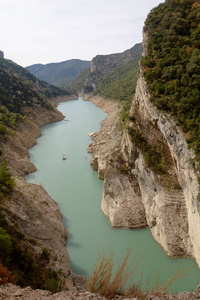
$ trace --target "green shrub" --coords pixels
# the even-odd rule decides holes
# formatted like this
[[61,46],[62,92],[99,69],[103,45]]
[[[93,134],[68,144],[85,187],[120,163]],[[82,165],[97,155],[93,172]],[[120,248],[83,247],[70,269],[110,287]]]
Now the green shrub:
[[0,199],[1,199],[3,195],[10,194],[8,193],[12,192],[13,188],[15,184],[14,180],[11,175],[7,166],[7,160],[4,160],[0,168]]
[[40,259],[45,261],[48,262],[50,261],[50,254],[48,249],[47,248],[43,248],[42,251],[42,253],[40,255]]
[[9,257],[13,249],[12,244],[11,236],[5,231],[7,230],[3,230],[0,226],[0,258],[1,258],[5,259]]
[[53,278],[49,278],[45,280],[45,289],[51,291],[52,293],[56,293],[61,291],[63,288],[64,280],[63,280],[59,278],[57,279]]
[[200,31],[200,4],[198,0],[180,0],[172,1],[166,0],[165,3],[160,4],[150,12],[145,22],[145,31],[148,35],[148,40],[147,45],[148,55],[142,58],[141,62],[144,70],[144,76],[148,84],[149,90],[152,96],[151,101],[160,109],[171,113],[177,120],[178,126],[191,137],[188,142],[195,152],[197,160],[200,162],[200,134],[200,117],[199,113],[200,109],[200,43],[199,39]]

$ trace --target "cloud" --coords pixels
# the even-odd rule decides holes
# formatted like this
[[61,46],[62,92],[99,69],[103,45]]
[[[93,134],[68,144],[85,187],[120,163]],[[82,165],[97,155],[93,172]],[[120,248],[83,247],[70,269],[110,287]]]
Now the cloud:
[[159,0],[102,0],[17,0],[1,0],[0,25],[2,29],[0,33],[1,46],[1,50],[5,52],[5,56],[24,66],[39,62],[44,63],[59,61],[75,58],[85,59],[90,60],[98,54],[106,54],[123,51],[142,41],[142,29],[146,16],[151,9],[159,4]]

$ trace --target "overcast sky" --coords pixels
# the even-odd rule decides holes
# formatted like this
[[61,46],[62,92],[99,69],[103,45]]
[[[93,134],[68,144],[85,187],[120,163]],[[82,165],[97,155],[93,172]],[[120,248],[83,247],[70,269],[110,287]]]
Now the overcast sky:
[[12,60],[23,67],[37,63],[43,63],[58,62],[76,58],[86,60],[90,60],[98,54],[108,54],[122,52],[142,41],[142,29],[147,15],[153,7],[154,7],[165,0],[0,0],[0,50],[4,51],[5,57]]

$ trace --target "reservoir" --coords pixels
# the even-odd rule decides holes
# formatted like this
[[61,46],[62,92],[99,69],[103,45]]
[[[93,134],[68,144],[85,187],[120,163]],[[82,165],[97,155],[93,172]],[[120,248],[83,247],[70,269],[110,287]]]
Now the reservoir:
[[[60,103],[58,108],[66,118],[62,121],[47,124],[41,127],[42,136],[36,141],[39,143],[30,149],[30,158],[37,168],[37,171],[26,176],[26,181],[34,183],[41,184],[49,194],[57,203],[63,216],[63,221],[68,232],[67,244],[67,248],[74,273],[89,276],[92,272],[101,251],[109,252],[115,251],[116,262],[127,254],[127,249],[132,249],[130,259],[130,263],[137,259],[139,266],[134,279],[139,281],[140,279],[145,283],[150,277],[153,284],[157,279],[157,275],[159,272],[160,282],[165,281],[168,277],[173,275],[179,269],[189,268],[193,266],[184,277],[174,282],[170,291],[188,291],[196,289],[197,285],[200,281],[200,271],[197,265],[193,259],[179,258],[169,259],[163,250],[154,240],[148,228],[138,230],[122,229],[112,229],[108,220],[103,214],[100,207],[103,187],[103,182],[97,178],[97,172],[93,170],[90,165],[91,155],[87,151],[88,144],[91,143],[91,139],[87,134],[99,131],[101,125],[101,121],[107,116],[103,111],[95,106],[92,102],[84,101],[80,96],[79,99]],[[66,160],[62,160],[62,155],[66,155]]]

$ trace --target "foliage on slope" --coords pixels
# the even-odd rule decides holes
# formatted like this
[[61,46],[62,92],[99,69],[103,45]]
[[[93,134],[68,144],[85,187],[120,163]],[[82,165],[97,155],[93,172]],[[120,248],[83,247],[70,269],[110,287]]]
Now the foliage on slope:
[[[3,206],[5,198],[9,201],[10,194],[11,196],[12,194],[15,183],[7,166],[7,161],[2,159],[2,155],[0,158],[1,163],[0,164],[0,284],[10,282],[16,283],[22,286],[30,285],[34,288],[45,288],[53,291],[57,291],[62,281],[59,274],[51,269],[50,254],[47,250],[48,249],[38,250],[35,249],[40,249],[39,245],[36,245],[34,240],[27,240],[20,231],[11,212]],[[54,109],[50,103],[25,77],[25,81],[15,75],[11,75],[7,70],[0,68],[0,142],[3,143],[7,140],[8,134],[14,135],[15,125],[18,120],[26,117],[25,111],[28,107],[31,111],[39,107],[44,107],[51,110]],[[0,147],[0,156],[3,152]],[[22,75],[26,74],[22,70]]]
[[91,72],[87,78],[86,83],[84,89],[84,93],[90,93],[94,91],[96,87],[97,82],[100,78],[101,77],[109,73],[122,66],[130,61],[134,59],[138,59],[141,57],[142,51],[142,44],[141,43],[134,45],[132,48],[125,51],[121,53],[117,53],[108,55],[98,55],[92,59],[91,66]]
[[35,89],[29,82],[25,82],[18,77],[10,74],[10,73],[1,68],[0,69],[0,101],[1,105],[6,107],[10,112],[16,112],[20,113],[25,106],[29,106],[30,107],[39,104],[43,106],[47,106],[48,107],[49,105],[46,98]]
[[[24,235],[20,231],[16,223],[12,220],[12,216],[9,215],[9,211],[2,207],[0,207],[0,277],[4,281],[0,280],[0,284],[10,282],[18,284],[22,287],[26,286],[30,286],[35,289],[38,288],[51,290],[53,292],[58,292],[62,284],[62,275],[57,273],[51,269],[51,265],[49,264],[51,255],[47,249],[43,248],[41,253],[37,252],[34,248],[38,246],[34,240],[30,240],[26,239]],[[9,222],[7,219],[8,215],[9,216]]]
[[127,119],[132,100],[134,95],[137,81],[137,74],[139,67],[139,57],[131,60],[129,62],[115,69],[111,72],[99,78],[96,84],[96,88],[93,94],[96,95],[100,95],[104,97],[104,98],[120,100],[122,104],[121,119],[123,122]]
[[72,83],[70,87],[71,87],[78,92],[82,92],[86,94],[90,93],[94,95],[99,95],[107,99],[113,99],[120,100],[122,105],[121,115],[121,119],[123,123],[127,118],[135,90],[137,79],[137,73],[139,66],[139,60],[142,54],[142,43],[137,44],[130,49],[123,52],[109,55],[99,55],[95,57],[92,61],[91,67],[92,71],[89,69],[82,71]]
[[142,60],[142,64],[144,68],[144,75],[149,87],[150,92],[152,96],[151,101],[160,109],[169,112],[176,117],[178,124],[188,136],[187,140],[191,147],[195,150],[198,161],[200,161],[200,69],[200,4],[198,0],[166,0],[165,3],[161,4],[150,12],[145,23],[145,30],[148,36],[147,47],[147,54]]
[[83,88],[84,90],[85,83],[87,78],[90,73],[90,68],[88,68],[86,69],[81,71],[78,75],[73,81],[70,85],[69,87],[73,90],[75,90],[77,92],[82,92]]
[[59,87],[65,87],[70,85],[70,84],[73,80],[79,73],[81,71],[88,68],[90,65],[90,61],[85,61],[77,59],[71,59],[73,60],[68,60],[63,62],[46,64],[47,65],[39,64],[38,64],[26,67],[30,72],[39,78],[44,80]]
[[49,98],[70,94],[70,92],[66,90],[62,89],[61,89],[46,82],[42,80],[40,80],[32,74],[29,71],[13,62],[12,61],[1,58],[0,59],[0,68],[7,70],[10,74],[18,76],[20,79],[32,85],[35,89],[46,97]]
[[16,123],[20,118],[24,118],[24,110],[26,107],[33,108],[40,105],[49,109],[53,109],[53,108],[49,101],[32,86],[29,82],[25,82],[18,77],[11,74],[4,69],[0,68],[0,79],[1,77],[0,84],[0,134],[8,134],[10,130],[14,130]]

